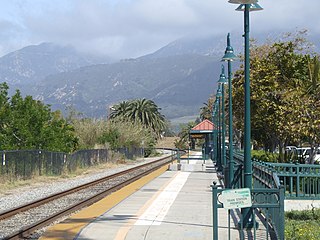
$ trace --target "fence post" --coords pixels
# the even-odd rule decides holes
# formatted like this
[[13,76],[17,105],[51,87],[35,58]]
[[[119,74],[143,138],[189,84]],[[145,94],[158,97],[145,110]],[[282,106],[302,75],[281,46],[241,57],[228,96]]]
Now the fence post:
[[213,185],[211,185],[212,189],[212,200],[213,218],[213,240],[218,240],[218,214],[217,197],[217,192],[218,194],[216,182],[213,182]]
[[293,175],[292,177],[293,173],[293,168],[294,167],[290,166],[289,173],[290,173],[289,188],[290,197],[292,197],[293,193],[292,195],[293,191]]
[[300,185],[299,170],[300,172],[299,168],[299,164],[300,163],[296,162],[296,168],[295,166],[296,170],[295,174],[296,176],[296,197],[299,197]]
[[279,235],[279,240],[284,240],[285,238],[284,234],[285,232],[285,223],[284,208],[285,190],[285,188],[282,184],[279,189],[280,191],[279,197],[280,195],[279,202],[280,207],[279,216],[280,221],[278,233]]

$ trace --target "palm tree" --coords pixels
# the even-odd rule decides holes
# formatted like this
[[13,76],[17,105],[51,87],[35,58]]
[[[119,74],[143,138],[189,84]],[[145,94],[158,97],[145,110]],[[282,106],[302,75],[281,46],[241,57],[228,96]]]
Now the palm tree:
[[110,113],[110,119],[119,118],[123,118],[127,112],[130,105],[130,101],[123,101],[115,105],[110,108],[111,112]]
[[211,97],[209,98],[207,103],[204,103],[204,106],[200,108],[200,118],[202,122],[204,120],[207,119],[211,121],[212,121],[212,114],[214,99],[215,98]]
[[151,128],[156,134],[158,136],[166,129],[167,125],[165,118],[159,111],[160,109],[152,100],[148,100],[143,98],[144,99],[139,99],[128,101],[124,101],[114,106],[113,110],[110,115],[110,118],[117,118],[121,117],[128,120],[135,122],[140,122],[147,127]]
[[151,100],[143,99],[139,99],[132,101],[132,105],[131,103],[129,109],[127,115],[131,120],[135,121],[139,121],[144,125],[154,130],[157,135],[160,135],[165,128],[166,128],[166,124],[165,117],[159,112],[160,108]]

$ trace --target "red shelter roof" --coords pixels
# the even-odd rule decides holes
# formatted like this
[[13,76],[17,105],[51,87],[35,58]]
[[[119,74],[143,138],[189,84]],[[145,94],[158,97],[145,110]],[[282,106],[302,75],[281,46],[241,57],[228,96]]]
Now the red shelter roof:
[[192,138],[204,138],[206,134],[211,134],[215,128],[215,126],[212,122],[208,120],[205,120],[203,121],[191,129],[189,133]]
[[212,132],[215,128],[214,124],[210,121],[206,119],[206,120],[203,121],[191,129],[191,133],[194,132],[199,132],[203,133],[208,131],[208,132],[212,133]]

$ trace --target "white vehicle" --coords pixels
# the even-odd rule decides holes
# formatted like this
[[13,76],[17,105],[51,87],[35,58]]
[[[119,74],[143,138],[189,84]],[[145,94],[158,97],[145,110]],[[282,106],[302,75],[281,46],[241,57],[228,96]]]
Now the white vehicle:
[[288,151],[293,151],[297,149],[297,147],[295,146],[286,146],[285,150]]
[[287,155],[288,159],[292,159],[296,157],[297,155],[297,147],[295,146],[286,146],[285,151]]
[[[296,148],[297,154],[297,158],[298,156],[299,161],[301,161],[305,163],[311,163],[310,154],[311,156],[311,147],[304,147],[300,148]],[[320,148],[318,148],[317,150],[316,148],[316,153],[314,157],[314,163],[320,163]]]
[[300,147],[302,148],[298,148],[296,149],[297,153],[298,159],[303,159],[301,158],[306,159],[308,157],[309,157],[311,150],[311,148],[309,147]]
[[316,151],[314,158],[314,163],[316,164],[320,164],[320,149],[319,147]]

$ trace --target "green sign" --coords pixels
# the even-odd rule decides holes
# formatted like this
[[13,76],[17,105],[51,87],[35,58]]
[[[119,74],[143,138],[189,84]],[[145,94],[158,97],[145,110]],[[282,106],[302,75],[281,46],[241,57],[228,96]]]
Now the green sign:
[[223,203],[223,207],[226,209],[244,208],[253,206],[252,205],[251,198],[251,193],[249,188],[244,188],[240,189],[236,189],[226,190],[222,191],[221,195],[219,198],[219,200]]

